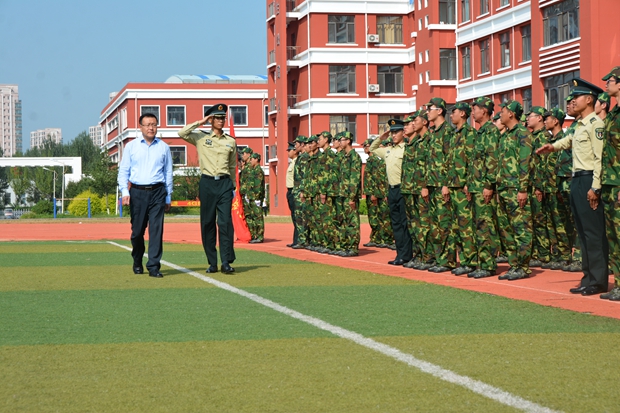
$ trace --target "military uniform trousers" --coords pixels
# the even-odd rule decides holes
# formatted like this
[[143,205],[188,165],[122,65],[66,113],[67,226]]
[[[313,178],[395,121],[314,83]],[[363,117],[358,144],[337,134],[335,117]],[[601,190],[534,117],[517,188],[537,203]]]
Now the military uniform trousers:
[[433,224],[430,236],[433,243],[436,265],[456,268],[456,245],[454,245],[452,236],[454,215],[451,201],[445,202],[442,193],[442,187],[429,187],[429,195],[431,202],[431,214],[433,218]]
[[413,194],[414,203],[414,207],[417,212],[418,221],[414,231],[417,245],[418,245],[421,251],[421,256],[419,256],[419,260],[426,263],[430,262],[434,260],[434,247],[432,241],[429,236],[432,226],[432,219],[430,206],[430,202],[425,200],[420,194]]
[[345,251],[352,251],[357,253],[359,251],[360,235],[359,200],[356,200],[352,206],[348,199],[344,199],[343,211],[342,234],[339,241],[339,247]]
[[519,207],[517,199],[518,191],[516,188],[506,188],[498,190],[499,203],[498,208],[498,216],[499,232],[500,236],[504,241],[509,264],[512,268],[520,268],[530,275],[529,262],[531,258],[532,242],[532,222],[531,207],[528,195],[528,200],[523,208]]
[[130,190],[130,204],[132,256],[135,267],[142,267],[142,261],[145,250],[144,234],[148,224],[149,234],[148,259],[146,266],[149,272],[157,272],[160,268],[160,263],[163,252],[162,244],[165,206],[167,191],[164,184],[154,190],[143,190],[132,187]]
[[286,193],[288,207],[291,213],[291,218],[293,225],[294,229],[293,236],[293,244],[299,244],[299,234],[297,226],[295,224],[295,212],[296,208],[294,195],[293,188],[287,188],[287,195]]
[[587,199],[587,193],[591,189],[593,177],[592,175],[581,175],[572,177],[571,186],[571,207],[581,245],[583,278],[580,285],[585,287],[597,285],[608,288],[608,270],[609,248],[606,232],[604,206],[601,198],[598,209],[592,210]]
[[499,250],[499,239],[496,226],[497,216],[497,201],[495,196],[492,197],[489,203],[485,203],[483,193],[471,193],[472,201],[475,238],[475,242],[478,252],[478,267],[485,270],[491,271],[495,271],[497,268],[496,258]]
[[208,178],[203,175],[199,183],[200,215],[202,243],[209,265],[217,265],[216,232],[219,239],[220,253],[221,262],[232,264],[236,258],[233,246],[234,238],[234,232],[231,215],[234,185],[232,179],[224,179],[216,180]]
[[567,233],[569,244],[569,248],[572,252],[572,261],[581,261],[581,249],[571,209],[570,190],[571,178],[561,178],[558,185],[559,189],[558,196],[558,211],[563,220],[565,229]]
[[547,223],[547,217],[545,213],[546,205],[545,206],[547,200],[543,197],[542,201],[538,201],[533,191],[528,198],[531,205],[533,233],[532,242],[532,258],[537,259],[545,263],[550,261],[550,242]]
[[371,229],[370,242],[373,242],[377,244],[392,244],[393,242],[389,213],[389,207],[386,198],[377,198],[377,202],[376,205],[372,202],[370,196],[366,196],[366,200],[368,212],[368,218]]
[[418,229],[419,217],[417,209],[415,203],[414,195],[410,193],[402,193],[405,202],[405,206],[407,217],[407,221],[409,233],[412,240],[412,251],[414,256],[418,256],[421,254],[422,248],[419,244],[416,235]]
[[551,254],[551,259],[554,261],[570,261],[571,257],[571,246],[565,225],[565,221],[560,212],[561,207],[560,206],[561,202],[558,198],[558,193],[545,193],[545,212],[550,236]]
[[246,220],[252,239],[261,240],[261,242],[264,238],[264,220],[263,213],[261,205],[262,201],[258,200],[248,199],[250,200],[244,200],[244,212]]
[[451,244],[460,246],[459,262],[461,266],[466,266],[475,268],[478,264],[478,253],[476,245],[475,238],[472,201],[469,202],[463,188],[450,188],[450,194],[454,216],[451,234],[453,241]]
[[400,259],[406,262],[410,261],[413,255],[412,248],[412,242],[408,228],[406,209],[405,202],[400,190],[400,185],[395,186],[390,186],[388,193],[388,201],[390,212],[390,218],[394,236],[397,253],[396,259]]
[[304,210],[307,208],[306,203],[301,201],[301,197],[298,192],[294,191],[293,194],[294,194],[295,210],[294,212],[295,216],[295,225],[298,236],[298,240],[297,244],[302,245],[308,245],[308,231],[306,214]]
[[320,246],[331,249],[335,249],[339,239],[339,232],[336,226],[336,208],[333,196],[326,196],[325,202],[322,202],[319,194],[314,201],[316,212],[317,222],[316,243]]
[[604,185],[602,189],[602,200],[605,205],[605,211],[607,238],[609,245],[609,267],[613,273],[615,281],[615,286],[620,286],[620,205],[618,202],[618,194],[620,191],[620,187]]

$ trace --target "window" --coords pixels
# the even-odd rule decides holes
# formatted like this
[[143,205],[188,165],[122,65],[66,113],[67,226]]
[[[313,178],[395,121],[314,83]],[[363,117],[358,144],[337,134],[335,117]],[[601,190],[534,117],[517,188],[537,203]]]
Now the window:
[[426,50],[425,53],[425,61],[428,62],[429,62],[429,50]]
[[480,70],[480,74],[488,73],[490,70],[490,49],[489,51],[490,42],[488,38],[479,42],[480,50],[480,62],[481,66]]
[[567,41],[579,37],[579,0],[565,0],[543,9],[543,21],[544,45],[546,46]]
[[489,11],[489,0],[480,0],[480,15],[487,14]]
[[440,49],[440,80],[452,80],[456,79],[456,49]]
[[469,46],[466,46],[462,48],[462,54],[461,52],[462,60],[462,79],[466,79],[471,77],[471,50]]
[[[265,145],[265,152],[264,150],[263,160],[267,160],[271,159],[269,150],[270,148],[270,146],[269,145]],[[295,135],[293,136],[298,136],[296,135]],[[277,159],[277,156],[276,157]],[[264,165],[264,162],[263,163]]]
[[455,0],[439,0],[439,19],[440,23],[451,24],[456,24],[455,19],[456,15],[455,10]]
[[419,52],[419,64],[422,64],[423,62],[423,56],[422,52]]
[[423,75],[422,73],[419,73],[419,83],[420,85],[424,83],[423,80],[424,80]]
[[329,93],[356,93],[355,80],[355,66],[329,66]]
[[461,21],[464,22],[470,21],[470,0],[460,0],[461,4]]
[[418,19],[418,30],[421,31],[422,29],[422,19],[420,19],[422,18]]
[[427,83],[430,82],[430,71],[426,71],[425,74],[426,81]]
[[523,105],[524,113],[528,113],[532,106],[532,90],[533,89],[529,88],[528,89],[524,89],[522,93],[523,101]]
[[338,133],[345,131],[348,131],[352,133],[355,141],[356,137],[356,120],[355,116],[347,115],[331,115],[330,118],[330,133],[334,136]]
[[159,106],[141,106],[141,113],[140,111],[141,116],[148,113],[156,116],[158,121],[158,127],[159,125],[159,121],[160,117],[159,110],[160,110]]
[[500,67],[504,68],[505,67],[509,67],[511,63],[510,58],[510,35],[509,31],[504,33],[500,34]]
[[269,117],[268,115],[269,111],[268,109],[268,105],[265,105],[264,108],[264,126],[268,126],[268,121]]
[[522,60],[523,62],[531,60],[531,25],[526,25],[521,28],[522,42]]
[[185,106],[167,106],[167,125],[170,126],[181,125],[185,125]]
[[402,116],[398,115],[379,115],[378,118],[378,134],[380,135],[389,130],[389,126],[388,123],[390,119],[402,119]]
[[566,111],[566,97],[568,96],[570,88],[569,82],[575,77],[579,77],[580,73],[579,71],[573,71],[554,76],[551,76],[544,79],[545,107],[549,108],[558,107]]
[[186,164],[186,147],[184,146],[170,146],[171,155],[172,157],[173,165],[185,166]]
[[234,124],[236,126],[247,126],[247,106],[229,106],[229,110]]
[[509,93],[502,93],[500,96],[500,102],[503,103],[511,99],[511,94]]
[[427,28],[429,24],[429,17],[427,14],[424,19],[424,24],[425,28]]
[[499,5],[500,7],[507,6],[510,4],[510,0],[500,0]]
[[381,93],[403,93],[403,68],[400,66],[378,66],[378,81],[380,88]]
[[354,16],[348,15],[330,15],[328,18],[328,43],[355,43],[355,31]]
[[377,32],[379,36],[381,43],[386,44],[403,44],[402,23],[402,16],[377,16]]

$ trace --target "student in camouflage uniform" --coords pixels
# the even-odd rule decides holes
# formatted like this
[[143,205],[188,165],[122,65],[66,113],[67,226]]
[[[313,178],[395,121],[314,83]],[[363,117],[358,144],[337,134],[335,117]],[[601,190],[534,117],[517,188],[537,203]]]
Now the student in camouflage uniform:
[[353,135],[350,131],[344,131],[337,135],[343,152],[340,172],[341,180],[346,190],[346,201],[343,206],[343,236],[340,240],[341,256],[350,257],[358,255],[360,236],[359,202],[361,197],[361,175],[362,163],[361,158],[352,147]]
[[620,108],[618,104],[620,100],[620,66],[612,69],[603,79],[606,83],[606,88],[609,96],[614,97],[617,103],[605,118],[605,139],[602,160],[602,198],[605,208],[607,235],[609,242],[609,267],[614,277],[614,287],[607,293],[601,294],[600,298],[615,301],[620,301]]
[[[496,229],[498,234],[499,244],[499,253],[496,259],[496,263],[508,263],[507,253],[505,245],[505,241],[500,235],[499,226],[499,222],[496,217]],[[493,118],[493,123],[498,129],[500,134],[500,138],[507,130],[505,126],[501,121],[501,112],[498,112]],[[499,199],[496,189],[495,194],[496,201],[499,203]],[[498,150],[499,148],[499,142],[498,144]]]
[[495,183],[498,166],[498,148],[500,136],[500,132],[491,120],[494,110],[494,103],[489,97],[481,97],[474,100],[472,107],[474,121],[480,124],[476,137],[472,159],[469,165],[467,177],[467,190],[473,202],[473,214],[476,244],[478,248],[478,269],[468,274],[469,278],[483,278],[495,275],[497,268],[496,258],[499,248],[499,239],[497,231],[497,199],[495,191]]
[[414,259],[403,265],[408,268],[415,264],[415,258],[421,254],[422,246],[418,244],[416,234],[418,229],[419,215],[414,200],[414,184],[413,175],[415,172],[415,159],[416,143],[417,139],[414,135],[413,121],[415,118],[415,114],[407,117],[403,120],[404,124],[403,132],[405,136],[403,141],[405,142],[401,169],[401,193],[405,202],[405,208],[409,233],[412,240],[412,250]]
[[264,239],[264,221],[262,209],[262,203],[265,196],[265,178],[264,173],[260,165],[261,156],[257,152],[249,156],[249,161],[244,170],[243,180],[240,179],[240,195],[243,200],[244,213],[249,230],[252,238],[250,243],[261,243]]
[[308,138],[303,135],[298,135],[295,141],[298,146],[298,155],[294,171],[294,188],[293,192],[296,206],[295,215],[295,223],[298,233],[298,243],[291,247],[295,249],[305,249],[308,244],[308,237],[307,214],[306,210],[307,206],[302,200],[302,195],[301,186],[307,172],[307,168],[309,156],[307,152],[307,148],[306,143]]
[[242,172],[245,167],[249,165],[250,161],[249,162],[250,157],[253,153],[253,150],[249,147],[244,147],[240,152],[240,158],[241,156],[240,163],[240,173]]
[[301,200],[305,214],[308,231],[308,236],[306,249],[314,251],[318,248],[317,239],[318,223],[316,219],[316,204],[315,199],[318,195],[317,177],[316,170],[318,156],[317,135],[312,135],[306,139],[306,146],[308,155],[306,167],[306,171],[300,185]]
[[[560,152],[556,153],[550,153],[542,158],[545,162],[544,166],[546,170],[545,195],[545,211],[551,243],[551,260],[548,264],[543,264],[542,268],[547,269],[560,270],[563,266],[568,265],[571,257],[571,251],[572,247],[566,229],[565,216],[567,212],[565,203],[561,200],[560,190],[558,186],[559,180],[557,174],[560,165],[559,158]],[[548,143],[554,143],[564,137],[562,127],[565,117],[565,112],[558,108],[553,108],[545,113],[544,118],[545,127],[552,135]]]
[[531,208],[529,201],[531,168],[532,137],[530,133],[519,121],[523,111],[522,105],[518,101],[509,100],[501,104],[501,122],[506,126],[507,130],[500,138],[498,157],[498,170],[496,184],[499,199],[498,218],[500,237],[504,239],[510,266],[509,272],[498,277],[502,280],[515,280],[530,277],[529,263],[531,256],[532,235]]
[[318,223],[317,244],[320,246],[318,252],[325,253],[335,251],[339,241],[339,233],[336,227],[336,210],[335,199],[339,194],[339,186],[338,177],[332,172],[338,167],[336,158],[336,154],[331,148],[330,144],[332,140],[331,132],[325,131],[318,135],[318,139],[317,144],[320,150],[318,154],[316,169],[317,177],[317,183],[319,195],[315,200],[316,208],[316,218]]
[[449,190],[446,185],[447,181],[445,167],[448,158],[454,130],[444,119],[447,111],[445,100],[435,97],[427,104],[428,118],[434,124],[430,129],[431,136],[428,147],[427,156],[427,173],[426,180],[421,191],[421,196],[430,203],[433,220],[433,225],[429,238],[433,240],[435,265],[427,270],[431,272],[438,273],[450,271],[456,267],[456,247],[450,240],[450,234],[452,230],[452,224],[453,214]]
[[364,171],[363,188],[366,199],[369,223],[371,227],[370,241],[363,246],[367,247],[386,247],[393,243],[393,237],[389,215],[389,207],[387,201],[387,180],[385,163],[383,159],[371,153],[369,148],[374,140],[370,139],[365,141],[363,145],[365,153],[368,155]]
[[607,115],[609,112],[611,106],[610,95],[604,91],[603,93],[599,94],[595,106],[595,113],[601,120],[605,120]]

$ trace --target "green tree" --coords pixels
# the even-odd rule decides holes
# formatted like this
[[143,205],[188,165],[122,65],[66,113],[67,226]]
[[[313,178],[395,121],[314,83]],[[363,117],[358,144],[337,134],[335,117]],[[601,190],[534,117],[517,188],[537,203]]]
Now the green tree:
[[176,174],[173,176],[174,190],[172,196],[172,200],[195,200],[199,199],[199,184],[201,177],[200,169],[196,167],[189,167],[183,170],[184,174]]
[[[8,189],[9,185],[9,168],[7,167],[2,167],[4,168],[0,168],[0,207],[4,208],[4,201],[6,190]],[[0,149],[0,157],[2,157],[3,153],[3,151],[1,147]]]
[[74,182],[69,182],[66,187],[65,192],[65,198],[74,198],[78,196],[82,192],[89,190],[91,190],[94,184],[94,180],[90,177],[83,177],[80,181]]
[[93,179],[92,187],[94,192],[105,199],[105,207],[109,215],[109,210],[108,195],[114,192],[117,186],[117,167],[110,159],[107,153],[100,152],[98,162],[94,163],[91,171],[91,175]]
[[32,181],[29,179],[28,168],[13,167],[9,169],[9,183],[16,197],[15,206],[18,206],[24,204],[26,200],[26,196],[31,189],[32,185]]
[[87,132],[83,131],[66,146],[66,150],[63,156],[74,157],[82,157],[82,162],[83,174],[87,175],[91,175],[93,170],[99,161],[100,157],[100,149],[94,145]]

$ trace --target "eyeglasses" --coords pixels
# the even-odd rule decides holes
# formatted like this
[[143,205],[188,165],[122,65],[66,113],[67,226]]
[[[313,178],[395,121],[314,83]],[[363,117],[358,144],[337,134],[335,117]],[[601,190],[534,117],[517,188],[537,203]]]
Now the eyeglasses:
[[142,124],[140,125],[147,129],[152,128],[156,128],[157,126],[157,124]]
[[611,78],[607,80],[606,83],[607,84],[613,83],[617,83],[616,79],[612,78]]
[[438,108],[434,107],[436,108],[431,107],[431,108],[426,109],[429,110],[441,110],[441,108]]

